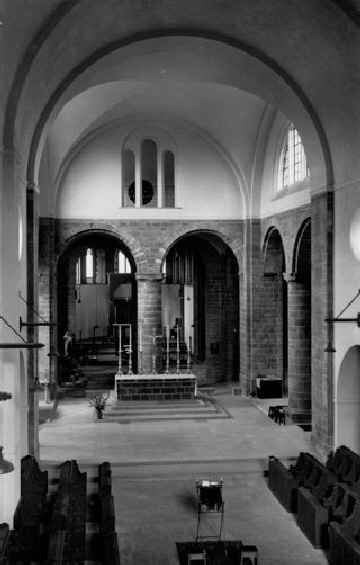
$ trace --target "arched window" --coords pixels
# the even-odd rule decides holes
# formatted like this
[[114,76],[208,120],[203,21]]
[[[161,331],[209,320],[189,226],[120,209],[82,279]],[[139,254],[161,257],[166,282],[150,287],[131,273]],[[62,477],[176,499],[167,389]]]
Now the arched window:
[[129,149],[124,149],[122,159],[122,166],[123,188],[123,207],[133,207],[135,204],[135,159],[134,152]]
[[81,257],[78,257],[76,264],[76,284],[79,285],[81,284]]
[[106,254],[104,249],[96,249],[95,254],[95,282],[103,284],[106,283]]
[[282,190],[304,180],[309,174],[309,170],[307,166],[306,157],[303,144],[300,135],[292,123],[287,131],[283,147],[280,158],[278,173],[278,178],[277,189]]
[[174,155],[172,151],[166,150],[163,154],[163,163],[164,185],[164,207],[175,207],[175,160]]
[[144,139],[141,145],[141,176],[142,180],[141,185],[141,206],[157,206],[157,147],[155,142],[150,139]]
[[169,149],[173,144],[162,138],[160,133],[155,140],[147,137],[142,138],[138,136],[128,138],[122,152],[122,207],[151,208],[155,207],[164,208],[174,208],[176,203],[175,176],[175,156],[173,151]]
[[93,249],[88,248],[86,252],[85,261],[85,273],[86,283],[90,283],[94,282],[94,256]]
[[123,274],[131,274],[132,270],[131,265],[129,260],[124,253],[120,250],[119,249],[115,255],[115,265],[114,269],[116,273]]

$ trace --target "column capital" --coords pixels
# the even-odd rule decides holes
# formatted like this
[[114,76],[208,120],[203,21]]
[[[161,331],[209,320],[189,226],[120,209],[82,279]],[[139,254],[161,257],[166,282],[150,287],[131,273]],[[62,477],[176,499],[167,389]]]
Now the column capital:
[[264,278],[268,279],[277,280],[283,280],[284,275],[283,273],[273,272],[264,272]]
[[135,273],[135,279],[138,281],[161,282],[163,278],[161,273],[147,273],[137,272],[139,273]]
[[289,273],[283,273],[283,277],[285,282],[290,283],[294,283],[299,282],[297,278],[297,274],[293,272]]
[[36,193],[38,194],[40,192],[38,184],[31,181],[27,181],[26,184],[26,191],[29,193]]

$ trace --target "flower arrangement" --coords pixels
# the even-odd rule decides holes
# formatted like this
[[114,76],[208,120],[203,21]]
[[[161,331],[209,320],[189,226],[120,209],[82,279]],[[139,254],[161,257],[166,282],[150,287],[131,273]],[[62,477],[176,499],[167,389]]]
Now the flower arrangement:
[[96,415],[98,419],[102,419],[103,417],[103,413],[105,409],[107,400],[108,400],[108,395],[104,393],[100,395],[96,395],[91,401],[90,399],[89,405],[94,407],[95,409]]

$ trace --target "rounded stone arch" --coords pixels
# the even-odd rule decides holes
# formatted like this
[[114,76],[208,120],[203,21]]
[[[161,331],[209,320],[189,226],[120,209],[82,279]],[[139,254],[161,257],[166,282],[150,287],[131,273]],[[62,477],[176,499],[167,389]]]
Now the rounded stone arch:
[[200,236],[212,238],[214,243],[218,239],[224,247],[227,247],[234,257],[236,261],[238,270],[239,272],[239,268],[241,256],[240,250],[236,250],[236,246],[234,241],[231,237],[227,236],[219,231],[205,228],[201,228],[197,229],[180,231],[181,229],[175,230],[173,241],[165,247],[159,248],[159,252],[158,261],[160,265],[160,270],[162,273],[164,262],[168,254],[172,248],[185,238],[193,236]]
[[262,347],[263,354],[258,361],[258,373],[264,375],[270,375],[280,380],[281,384],[282,395],[287,396],[287,299],[286,286],[283,275],[286,269],[286,261],[283,240],[278,226],[271,225],[266,232],[262,248],[263,258],[263,269],[262,292],[258,294],[262,311],[262,322],[257,331]]
[[296,235],[294,244],[292,262],[292,273],[302,280],[307,279],[310,273],[310,280],[306,281],[311,285],[311,218],[306,218],[302,223]]
[[[310,119],[318,137],[326,170],[327,186],[332,187],[333,183],[333,169],[330,150],[326,134],[317,112],[301,87],[292,76],[273,59],[259,49],[245,43],[233,37],[225,36],[221,33],[198,30],[179,29],[175,31],[160,30],[139,34],[123,39],[113,41],[99,48],[74,67],[70,71],[50,96],[42,111],[34,130],[30,148],[26,175],[28,182],[34,183],[36,174],[36,164],[37,154],[41,144],[41,140],[49,122],[53,118],[54,111],[60,102],[62,97],[77,78],[92,66],[109,55],[120,49],[145,40],[179,37],[190,37],[208,40],[237,49],[245,54],[254,58],[283,80],[298,100]],[[11,119],[15,120],[16,110]],[[14,130],[10,126],[7,130]]]
[[163,251],[162,266],[162,326],[171,328],[180,323],[180,333],[184,333],[185,342],[190,343],[195,359],[193,370],[200,382],[210,384],[235,381],[239,380],[239,318],[240,314],[239,303],[239,263],[228,238],[214,230],[199,228],[179,234]]
[[289,353],[288,358],[289,412],[293,420],[298,423],[305,429],[312,429],[312,339],[311,335],[312,323],[312,288],[311,241],[311,219],[307,218],[302,223],[296,234],[293,250],[292,265],[292,272],[289,276],[287,285],[288,291],[288,339]]
[[[115,307],[115,301],[119,298],[116,289],[119,284],[127,283],[131,285],[127,300],[131,301],[133,312],[129,312],[129,316],[135,320],[137,313],[137,304],[136,281],[137,264],[128,244],[128,240],[124,241],[118,233],[108,229],[94,227],[82,230],[71,236],[63,243],[61,252],[57,257],[56,272],[57,320],[61,333],[69,324],[76,329],[76,338],[81,337],[81,323],[77,323],[85,314],[81,311],[85,306],[80,307],[76,304],[86,301],[88,309],[94,311],[93,319],[101,318],[99,325],[107,333],[112,323],[118,323]],[[126,274],[116,272],[116,256],[119,249],[128,260],[131,267],[131,272]],[[87,247],[97,251],[93,253],[94,258],[92,279],[88,281],[85,255]],[[84,287],[83,296],[79,300],[80,287]],[[92,293],[95,287],[99,287],[99,293]]]
[[341,362],[338,375],[336,407],[336,445],[344,444],[358,453],[360,449],[360,381],[359,377],[360,371],[360,345],[354,345],[349,348],[345,354]]
[[272,226],[266,231],[263,246],[264,270],[264,274],[276,273],[280,274],[286,272],[286,261],[285,250],[282,236],[278,227]]
[[62,256],[73,246],[82,240],[91,237],[107,237],[117,241],[122,249],[124,251],[128,258],[132,267],[132,272],[136,272],[138,266],[136,260],[138,252],[134,251],[134,249],[138,249],[135,239],[127,235],[124,237],[119,233],[110,227],[98,226],[94,225],[94,227],[83,229],[85,230],[76,231],[65,239],[59,243],[56,258],[57,267]]

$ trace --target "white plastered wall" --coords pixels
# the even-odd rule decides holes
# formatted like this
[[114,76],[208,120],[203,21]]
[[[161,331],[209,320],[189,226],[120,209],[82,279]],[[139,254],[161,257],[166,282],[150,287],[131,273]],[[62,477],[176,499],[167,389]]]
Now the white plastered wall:
[[[122,178],[121,165],[121,151],[124,141],[129,135],[129,128],[116,128],[106,130],[93,138],[75,154],[59,184],[58,193],[57,218],[109,218],[146,219],[159,218],[174,219],[205,218],[228,219],[241,218],[243,213],[239,182],[230,166],[215,145],[204,136],[191,129],[168,124],[175,147],[176,208],[172,209],[150,208],[143,209],[122,208],[121,203]],[[152,128],[148,126],[142,133],[148,139]],[[141,129],[136,136],[141,139]],[[154,126],[155,140],[157,130]]]

